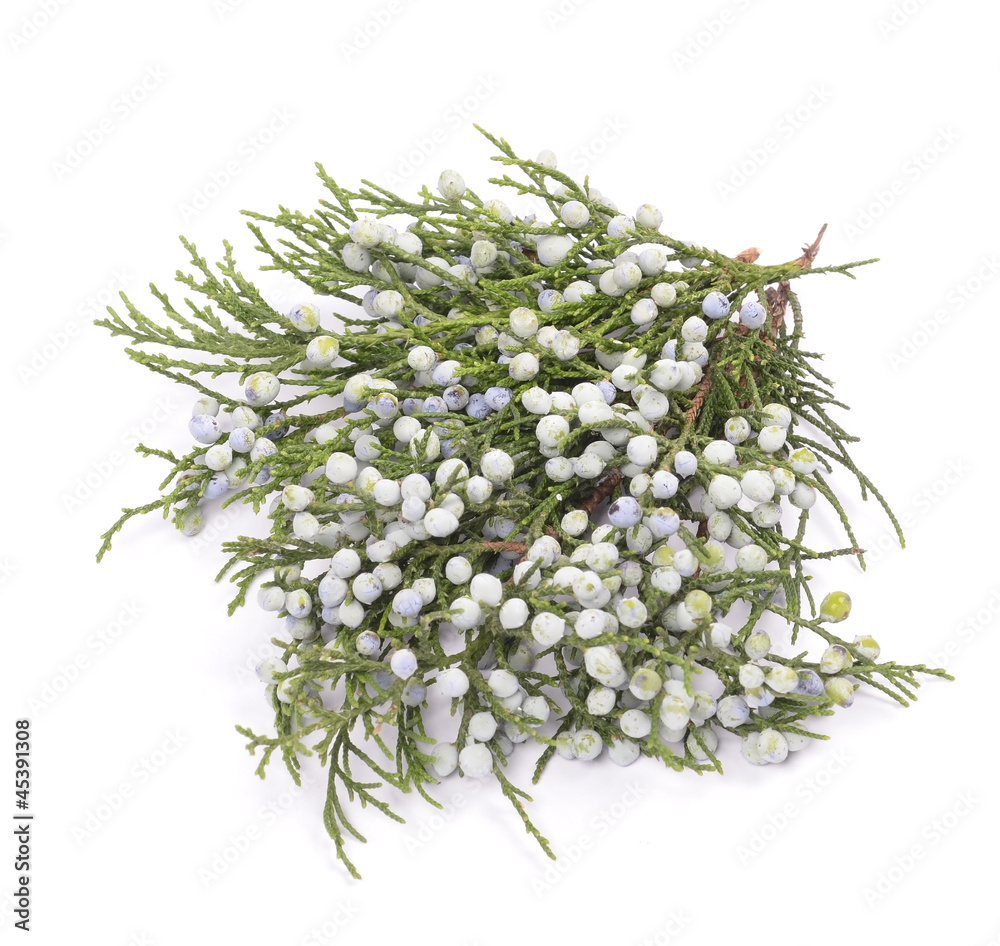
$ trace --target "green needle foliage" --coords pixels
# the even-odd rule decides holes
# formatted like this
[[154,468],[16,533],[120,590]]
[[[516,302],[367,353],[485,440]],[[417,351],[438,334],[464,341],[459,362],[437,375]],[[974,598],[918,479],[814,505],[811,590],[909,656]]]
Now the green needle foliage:
[[[719,732],[736,733],[750,762],[776,762],[819,735],[806,723],[850,703],[863,683],[907,705],[922,673],[950,678],[943,670],[882,661],[870,636],[846,640],[829,630],[850,608],[842,591],[815,602],[808,572],[814,560],[863,555],[830,475],[841,466],[882,506],[903,542],[899,522],[848,451],[855,439],[830,414],[841,405],[803,343],[802,315],[792,282],[821,272],[846,274],[870,261],[815,268],[819,238],[792,262],[759,266],[755,250],[732,257],[665,236],[652,207],[627,220],[586,181],[578,183],[545,160],[519,159],[507,143],[484,132],[505,172],[489,181],[549,210],[551,221],[515,216],[499,201],[481,199],[450,171],[411,201],[367,180],[351,192],[317,166],[326,194],[313,212],[247,213],[267,270],[289,272],[311,294],[363,305],[324,335],[309,304],[280,313],[237,268],[230,244],[214,266],[182,239],[190,258],[181,305],[154,287],[163,316],[149,319],[126,298],[97,323],[129,341],[129,358],[196,390],[209,417],[267,404],[253,432],[254,449],[210,464],[211,447],[198,442],[183,456],[145,446],[137,448],[170,464],[158,499],[124,513],[103,537],[99,560],[128,518],[158,509],[188,535],[197,532],[213,504],[247,503],[271,521],[268,538],[236,537],[223,543],[236,611],[255,585],[284,622],[275,642],[283,656],[262,670],[275,719],[272,735],[238,726],[262,776],[276,752],[298,784],[301,759],[316,754],[329,773],[323,821],[347,869],[346,837],[362,840],[345,804],[357,800],[400,822],[383,789],[415,792],[441,808],[427,789],[454,770],[493,777],[547,855],[554,854],[524,809],[529,796],[503,773],[511,752],[524,740],[541,745],[534,781],[555,754],[584,761],[605,748],[620,765],[652,755],[674,770],[723,771],[716,750]],[[762,500],[715,506],[708,489],[756,470],[787,486]],[[450,698],[450,735],[434,735],[431,707],[439,672],[459,668],[466,690]],[[816,550],[805,543],[812,510],[835,513],[845,532],[844,547]],[[400,482],[427,473],[424,518],[405,519],[398,489],[375,490],[379,481]],[[734,314],[762,305],[763,325],[723,314],[696,324],[722,293]],[[543,414],[567,421],[558,444],[544,444],[538,430]],[[475,575],[499,578],[499,599],[474,595]],[[473,717],[486,712],[497,721],[496,735],[475,740]],[[605,612],[604,630],[582,632],[586,612]],[[816,660],[797,644],[803,631],[824,649]],[[642,519],[615,524],[633,497]],[[274,398],[254,386],[262,374],[274,376]],[[351,548],[359,555],[353,571],[334,556]],[[376,596],[361,601],[358,569]],[[602,384],[600,410],[590,420],[594,388]],[[504,670],[516,677],[516,694],[503,690]],[[449,360],[457,365],[443,380],[433,370]],[[606,274],[637,261],[618,283]],[[748,438],[726,426],[747,421]],[[428,398],[452,397],[452,410]]]

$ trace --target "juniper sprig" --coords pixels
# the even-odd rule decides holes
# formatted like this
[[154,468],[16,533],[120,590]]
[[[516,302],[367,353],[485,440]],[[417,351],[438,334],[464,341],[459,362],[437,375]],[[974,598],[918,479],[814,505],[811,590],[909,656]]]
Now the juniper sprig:
[[[943,670],[883,661],[872,637],[841,638],[830,628],[849,616],[850,597],[834,590],[817,602],[810,586],[814,561],[863,554],[835,485],[845,470],[881,505],[903,543],[899,521],[848,451],[856,441],[832,415],[843,406],[806,349],[796,280],[825,273],[847,274],[873,261],[814,267],[823,232],[792,261],[762,266],[756,248],[730,256],[662,234],[662,214],[648,203],[629,217],[595,189],[559,171],[551,151],[526,160],[486,131],[504,173],[489,181],[538,212],[519,216],[500,197],[479,198],[453,170],[409,200],[367,180],[347,191],[317,165],[326,194],[313,212],[247,213],[266,270],[288,273],[312,296],[350,304],[334,317],[315,300],[279,312],[237,268],[230,243],[213,266],[188,241],[183,303],[152,287],[163,318],[147,318],[127,297],[98,324],[129,340],[128,357],[197,391],[187,454],[140,446],[170,464],[158,499],[124,513],[104,535],[98,560],[130,517],[158,510],[191,536],[214,504],[245,503],[269,518],[270,535],[224,541],[235,613],[256,585],[258,603],[281,619],[277,657],[258,668],[275,718],[273,735],[238,726],[262,776],[276,752],[298,784],[302,757],[316,755],[329,774],[323,822],[350,873],[346,835],[362,840],[346,806],[355,799],[400,822],[384,790],[414,791],[439,808],[428,788],[457,770],[469,778],[494,778],[546,855],[554,856],[503,770],[519,743],[539,744],[535,783],[554,755],[585,762],[604,754],[623,766],[647,755],[678,771],[720,771],[719,733],[736,733],[751,764],[776,763],[821,735],[808,722],[849,705],[864,684],[907,706],[923,673],[951,679]],[[837,516],[845,535],[843,547],[812,549],[805,535],[813,512]],[[430,706],[437,699],[451,706],[449,732],[432,732]]]

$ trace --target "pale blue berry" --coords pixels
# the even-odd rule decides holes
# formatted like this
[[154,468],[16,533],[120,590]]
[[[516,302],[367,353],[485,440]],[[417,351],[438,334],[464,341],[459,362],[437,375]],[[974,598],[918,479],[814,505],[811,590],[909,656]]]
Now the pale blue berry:
[[729,315],[730,307],[730,301],[723,293],[716,291],[712,291],[707,294],[702,302],[702,311],[706,318],[714,320],[725,318]]
[[762,327],[766,319],[766,311],[762,305],[756,301],[748,301],[743,304],[739,311],[739,317],[742,324],[746,327],[752,330],[756,330]]

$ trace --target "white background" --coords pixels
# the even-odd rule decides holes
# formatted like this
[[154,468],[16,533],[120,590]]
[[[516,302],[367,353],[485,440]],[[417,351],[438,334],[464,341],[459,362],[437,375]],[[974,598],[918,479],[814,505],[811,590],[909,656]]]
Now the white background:
[[[33,736],[33,930],[36,943],[270,943],[406,941],[458,944],[688,942],[789,936],[813,942],[997,942],[996,895],[995,613],[1000,605],[993,498],[997,273],[996,5],[981,3],[748,0],[701,4],[380,2],[360,5],[186,0],[161,5],[10,0],[0,15],[5,112],[0,257],[5,292],[2,582],[5,646],[0,813],[13,810],[13,720],[30,716]],[[563,858],[555,874],[492,784],[475,793],[456,774],[436,790],[450,810],[440,822],[418,797],[395,800],[406,826],[355,809],[369,844],[349,846],[364,882],[346,876],[321,825],[322,772],[297,796],[279,762],[261,782],[234,724],[269,730],[269,713],[251,668],[274,620],[252,606],[227,619],[230,586],[211,582],[223,560],[216,541],[190,542],[157,517],[128,525],[101,566],[94,561],[100,535],[124,507],[153,499],[166,465],[131,452],[132,429],[153,445],[185,449],[190,393],[126,359],[122,342],[90,323],[119,288],[154,316],[148,283],[173,291],[173,272],[186,263],[179,232],[213,260],[229,238],[247,274],[257,266],[239,210],[312,209],[322,194],[313,161],[350,187],[365,176],[409,194],[454,166],[484,195],[492,150],[470,123],[476,120],[526,156],[551,147],[569,174],[584,175],[627,211],[648,199],[665,212],[664,232],[733,253],[756,244],[765,263],[790,259],[829,222],[817,265],[880,257],[856,278],[809,276],[800,285],[809,341],[853,412],[840,418],[862,439],[854,454],[909,526],[901,552],[875,504],[862,504],[850,477],[836,476],[872,564],[836,563],[815,571],[818,593],[844,586],[856,602],[848,631],[875,633],[887,658],[927,663],[944,650],[957,682],[928,681],[909,710],[869,693],[827,723],[834,736],[779,765],[753,769],[725,742],[726,776],[676,775],[644,759],[629,769],[555,762],[534,792],[533,814]],[[3,832],[0,935],[12,942],[13,838]],[[298,301],[287,286],[262,276],[276,305]],[[516,782],[527,786],[531,753],[522,750],[511,765]],[[128,796],[114,813],[105,804],[125,786]],[[236,519],[218,538],[254,528]]]

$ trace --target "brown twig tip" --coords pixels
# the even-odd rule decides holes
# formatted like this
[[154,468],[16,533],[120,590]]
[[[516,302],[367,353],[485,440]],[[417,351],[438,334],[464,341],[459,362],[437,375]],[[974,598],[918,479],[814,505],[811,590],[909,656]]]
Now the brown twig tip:
[[[779,283],[777,290],[769,287],[766,291],[766,300],[772,315],[772,331],[776,333],[783,322],[787,309],[790,286],[789,281],[785,280]],[[802,269],[810,268],[818,253],[821,241],[828,225],[824,223],[812,244],[803,247],[803,254],[794,262]]]
[[494,541],[482,542],[482,547],[491,551],[507,551],[518,552],[523,555],[525,553],[526,547],[524,543],[520,542]]
[[827,228],[828,224],[824,223],[814,241],[809,245],[803,247],[803,254],[796,262],[803,268],[809,268],[816,257],[818,253],[820,244]]
[[596,507],[609,496],[623,479],[623,474],[619,469],[615,468],[611,473],[600,482],[590,497],[581,504],[580,508],[590,516]]
[[706,373],[702,379],[698,389],[687,412],[686,417],[688,424],[694,423],[711,387],[711,373]]
[[735,259],[750,264],[754,263],[760,257],[760,249],[756,247],[749,247],[735,256]]

